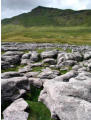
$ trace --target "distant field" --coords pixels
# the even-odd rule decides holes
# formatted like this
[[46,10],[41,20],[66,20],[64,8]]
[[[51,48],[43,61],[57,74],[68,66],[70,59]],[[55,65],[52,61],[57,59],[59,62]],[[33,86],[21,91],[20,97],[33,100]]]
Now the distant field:
[[31,43],[35,42],[40,43],[44,42],[53,43],[65,43],[72,44],[76,44],[80,45],[83,44],[87,45],[85,44],[91,45],[91,27],[54,27],[50,26],[42,27],[25,27],[18,25],[6,25],[4,26],[3,24],[2,29],[2,42],[33,42]]

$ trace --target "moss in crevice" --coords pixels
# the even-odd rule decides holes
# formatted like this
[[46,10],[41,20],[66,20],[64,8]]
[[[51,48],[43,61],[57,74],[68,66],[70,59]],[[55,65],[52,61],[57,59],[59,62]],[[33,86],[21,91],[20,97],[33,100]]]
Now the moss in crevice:
[[29,53],[29,50],[23,50],[24,53]]
[[41,72],[43,68],[44,69],[46,68],[43,66],[37,66],[39,67],[34,67],[32,68],[32,72]]
[[13,71],[18,72],[19,68],[22,68],[26,66],[28,64],[23,65],[17,64],[17,65],[11,68],[6,69],[2,70],[1,69],[1,73]]
[[43,48],[41,49],[36,49],[36,50],[39,54],[47,50],[45,49],[47,48]]
[[14,67],[3,70],[1,70],[1,73],[13,71],[16,71],[17,73],[19,66],[17,65]]
[[63,70],[59,70],[62,75],[65,74],[71,70],[72,70],[72,67],[70,66],[65,66],[69,68],[67,69],[64,68]]
[[25,99],[29,105],[30,110],[29,113],[30,111],[29,115],[28,120],[54,120],[52,119],[51,119],[51,115],[49,110],[48,109],[43,103],[39,102],[38,103],[38,98],[41,90],[43,89],[41,88],[37,88],[31,85],[31,87],[30,85],[31,89],[30,92],[27,93],[25,97]]
[[1,51],[1,55],[3,55],[5,52],[6,51]]

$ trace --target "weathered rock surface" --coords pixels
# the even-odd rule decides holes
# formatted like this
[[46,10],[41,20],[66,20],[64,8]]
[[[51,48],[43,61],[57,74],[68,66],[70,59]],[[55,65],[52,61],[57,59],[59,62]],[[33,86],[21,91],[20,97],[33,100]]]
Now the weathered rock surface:
[[1,68],[3,69],[7,69],[11,67],[13,66],[11,65],[15,65],[20,63],[22,54],[24,53],[20,52],[17,52],[13,51],[15,52],[9,51],[7,52],[3,55],[2,55],[1,59],[2,61]]
[[5,72],[1,74],[1,78],[4,79],[15,77],[20,77],[24,75],[18,72]]
[[39,78],[29,78],[29,80],[30,84],[31,84],[36,87],[39,88],[41,88],[43,85],[42,80]]
[[28,113],[24,111],[27,110],[29,106],[28,105],[24,100],[24,99],[21,98],[13,102],[10,106],[5,109],[3,113],[4,119],[5,120],[27,120],[28,118]]
[[57,57],[57,52],[58,54],[57,50],[54,50],[50,51],[46,51],[41,53],[41,58],[44,58],[42,59],[47,58],[51,58],[55,57],[53,58]]
[[51,112],[51,116],[54,118],[59,118],[61,120],[82,120],[80,119],[86,120],[90,120],[91,116],[91,91],[90,93],[91,85],[91,73],[86,72],[82,73],[84,72],[78,74],[78,76],[70,79],[69,78],[69,82],[60,82],[61,78],[61,76],[59,81],[54,80],[56,79],[50,81],[46,81],[44,84],[44,88],[41,93],[39,99],[39,101],[41,101],[49,108]]
[[11,64],[10,66],[9,62],[3,61],[1,59],[1,68],[2,70],[10,68]]
[[33,77],[37,77],[39,73],[40,72],[28,72],[24,75],[29,78]]
[[31,61],[38,62],[38,61],[40,58],[39,59],[39,54],[35,51],[34,50],[31,54],[31,58],[30,56]]
[[19,51],[8,51],[6,52],[2,55],[7,56],[12,56],[17,55],[22,56],[23,54],[23,52]]
[[23,73],[30,72],[32,69],[30,65],[28,65],[24,67],[19,69],[19,71],[18,69],[19,73]]
[[62,52],[63,53],[59,53],[58,56],[57,61],[57,65],[61,67],[64,66],[72,66],[76,64],[78,60],[79,61],[80,61],[84,58],[83,57],[80,53],[76,52],[72,53],[68,53]]
[[90,59],[91,57],[91,51],[87,52],[85,52],[84,55],[84,59]]
[[22,59],[29,59],[31,55],[30,51],[29,53],[25,53],[22,57]]
[[47,68],[43,70],[38,76],[39,78],[44,79],[52,79],[58,76],[59,75],[59,71],[55,70],[51,70],[50,68]]
[[56,64],[56,60],[52,58],[48,58],[43,60],[43,64],[46,64],[47,63],[51,65],[55,65]]
[[27,90],[30,90],[30,85],[28,79],[25,77],[12,77],[14,78],[2,79],[1,84],[1,93],[2,103],[3,105],[4,101],[12,101],[18,98],[24,94],[25,94]]
[[70,78],[77,76],[77,72],[73,70],[71,71],[66,73],[66,74],[59,76],[55,77],[54,80],[57,81],[61,81],[59,82],[65,81],[63,82],[68,82]]
[[30,59],[21,59],[21,65],[25,65],[30,64]]

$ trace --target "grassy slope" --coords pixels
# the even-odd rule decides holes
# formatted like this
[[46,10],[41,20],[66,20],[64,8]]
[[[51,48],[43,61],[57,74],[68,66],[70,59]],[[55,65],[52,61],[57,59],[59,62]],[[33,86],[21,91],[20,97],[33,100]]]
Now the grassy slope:
[[91,27],[55,27],[51,26],[41,27],[29,27],[27,28],[23,26],[17,25],[4,25],[6,26],[2,26],[2,41],[5,42],[35,42],[40,43],[44,42],[57,43],[61,43],[78,44],[86,44],[91,45]]
[[40,43],[41,42],[60,43],[79,44],[86,44],[91,45],[91,10],[78,11],[68,10],[51,9],[42,7],[37,7],[39,8],[36,8],[31,12],[14,17],[10,19],[6,19],[2,21],[2,41],[5,42],[36,42]]

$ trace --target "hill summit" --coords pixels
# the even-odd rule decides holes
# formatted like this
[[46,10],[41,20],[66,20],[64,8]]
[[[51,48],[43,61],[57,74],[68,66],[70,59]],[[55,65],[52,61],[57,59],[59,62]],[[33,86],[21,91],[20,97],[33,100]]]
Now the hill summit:
[[5,24],[15,24],[22,25],[26,27],[33,26],[50,26],[48,25],[53,26],[68,26],[66,27],[71,26],[91,26],[91,10],[84,10],[76,11],[69,9],[63,10],[55,8],[51,8],[39,6],[37,7],[30,12],[26,13],[24,13],[20,15],[7,19],[2,20],[2,25]]

